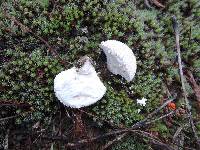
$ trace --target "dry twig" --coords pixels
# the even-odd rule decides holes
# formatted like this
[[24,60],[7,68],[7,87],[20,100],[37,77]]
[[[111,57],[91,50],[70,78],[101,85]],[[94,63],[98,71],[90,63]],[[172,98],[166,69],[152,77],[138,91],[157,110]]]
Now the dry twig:
[[137,130],[136,133],[140,136],[146,137],[146,138],[150,139],[153,144],[154,142],[154,144],[159,146],[163,148],[161,149],[170,150],[174,150],[174,148],[171,148],[173,147],[168,144],[163,143],[155,136],[147,132],[139,130]]
[[0,118],[0,121],[5,121],[6,120],[15,118],[19,116],[20,115],[17,115],[8,117],[2,118]]
[[172,17],[174,31],[175,33],[176,43],[176,47],[178,55],[178,59],[179,69],[181,81],[183,93],[186,105],[188,117],[189,119],[189,121],[191,125],[192,130],[196,139],[197,143],[200,149],[200,142],[197,134],[195,125],[194,124],[191,111],[191,107],[187,98],[187,92],[185,87],[184,80],[182,65],[181,54],[180,49],[179,36],[179,32],[178,23],[175,16]]
[[149,2],[149,0],[144,0],[144,3],[147,8],[152,8]]
[[190,83],[193,89],[199,105],[200,107],[200,87],[195,80],[195,79],[191,71],[187,70],[186,73],[186,77]]
[[147,116],[146,118],[138,122],[131,127],[137,127],[145,124],[148,120],[153,118],[155,114],[156,114],[162,109],[166,106],[168,105],[166,104],[168,104],[174,100],[175,99],[170,99],[168,100],[164,103],[158,108]]
[[32,106],[28,103],[24,103],[26,102],[21,103],[23,102],[17,102],[20,100],[4,100],[0,99],[0,107],[10,106],[20,108],[29,108]]
[[156,6],[160,8],[164,8],[166,7],[157,0],[151,0],[152,3]]
[[160,117],[155,119],[151,121],[146,122],[145,125],[147,125],[155,122],[167,117],[177,112],[178,110],[178,109],[174,111],[172,111],[164,115],[160,116]]
[[[66,147],[74,147],[78,146],[82,144],[90,143],[90,142],[105,138],[109,136],[117,135],[119,134],[123,135],[123,133],[128,133],[126,132],[130,133],[137,134],[141,136],[145,137],[151,140],[152,140],[153,143],[164,147],[168,149],[166,150],[174,150],[171,146],[163,143],[156,137],[154,135],[150,134],[147,132],[139,130],[135,130],[131,128],[126,128],[128,129],[123,129],[106,133],[105,134],[90,138],[84,139],[74,142],[76,143],[72,143],[68,142],[66,145]],[[61,136],[55,136],[57,137],[53,136],[53,137],[48,136],[44,136],[41,138],[46,139],[54,141],[61,141],[66,142],[70,139],[69,138]],[[123,137],[122,135],[121,137]]]
[[[172,114],[176,112],[177,111],[173,111],[158,118],[151,121],[147,122],[148,120],[153,118],[153,116],[166,106],[168,106],[166,105],[174,100],[175,99],[170,99],[167,101],[162,105],[150,114],[143,120],[138,122],[132,126],[132,129],[136,129],[142,127],[142,126],[150,124],[166,117],[167,117]],[[123,133],[107,143],[102,149],[106,149],[110,147],[111,145],[120,140],[124,138],[128,133],[129,132],[124,132],[126,133]]]
[[101,148],[101,150],[103,150],[107,149],[112,145],[118,141],[122,140],[127,134],[128,136],[128,133],[124,133],[120,135],[115,138],[107,143],[106,145]]

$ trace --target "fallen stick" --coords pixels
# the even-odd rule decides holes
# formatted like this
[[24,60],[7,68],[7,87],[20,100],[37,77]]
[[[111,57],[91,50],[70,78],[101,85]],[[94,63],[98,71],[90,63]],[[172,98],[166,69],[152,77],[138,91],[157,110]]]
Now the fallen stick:
[[198,137],[198,135],[196,131],[196,128],[194,124],[193,117],[192,119],[191,107],[187,98],[187,92],[185,87],[184,80],[182,65],[181,54],[180,50],[179,35],[179,30],[178,23],[175,16],[173,16],[172,18],[174,33],[175,31],[176,46],[178,57],[179,70],[180,74],[181,81],[183,93],[186,106],[187,110],[187,114],[189,119],[189,121],[191,125],[192,130],[196,139],[198,147],[200,148],[200,141]]
[[157,0],[151,0],[152,3],[156,6],[160,8],[164,8],[166,7]]
[[16,115],[14,116],[7,117],[3,118],[0,118],[0,121],[4,121],[10,119],[18,117],[20,115]]
[[117,137],[110,141],[105,145],[100,149],[103,150],[107,149],[112,145],[118,141],[122,140],[126,135],[128,135],[127,131],[126,133],[124,133],[118,136]]
[[168,104],[174,100],[175,99],[170,99],[168,100],[164,103],[158,108],[151,113],[144,119],[138,122],[131,126],[135,128],[136,127],[144,125],[149,119],[152,119],[155,114],[156,114],[162,109],[166,106],[168,105],[166,104]]
[[147,132],[139,130],[134,130],[130,128],[126,128],[128,129],[125,129],[114,131],[107,133],[105,133],[105,134],[90,138],[84,139],[82,139],[73,143],[69,142],[66,142],[70,139],[68,137],[58,136],[42,136],[41,138],[43,139],[55,141],[61,141],[66,143],[66,147],[74,147],[84,144],[89,143],[93,141],[99,140],[105,138],[109,136],[118,135],[118,133],[120,137],[120,133],[121,134],[123,138],[123,134],[126,133],[131,133],[139,135],[147,138],[153,141],[151,142],[154,143],[154,144],[162,146],[164,149],[169,150],[174,150],[171,146],[164,143],[159,140],[160,139],[151,134]]
[[[153,118],[153,116],[166,106],[168,106],[166,105],[174,100],[175,99],[169,99],[158,108],[151,113],[144,119],[138,122],[133,125],[132,124],[132,129],[136,129],[142,127],[142,126],[150,124],[166,117],[176,112],[177,111],[173,111],[158,118],[151,121],[148,121],[148,120]],[[102,149],[103,150],[107,149],[113,144],[118,141],[123,139],[128,133],[129,132],[124,132],[126,133],[123,133],[117,137],[113,139],[114,140],[108,142]]]

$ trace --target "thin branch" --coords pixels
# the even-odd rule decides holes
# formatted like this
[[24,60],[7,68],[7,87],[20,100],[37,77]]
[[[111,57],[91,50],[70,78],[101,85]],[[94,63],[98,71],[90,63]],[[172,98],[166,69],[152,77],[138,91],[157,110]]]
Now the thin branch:
[[147,8],[151,9],[152,7],[149,2],[149,0],[144,0],[144,3]]
[[[175,150],[168,145],[164,143],[163,143],[156,137],[151,134],[150,134],[147,132],[146,132],[139,130],[128,129],[130,128],[127,129],[125,129],[109,132],[110,133],[105,133],[105,134],[90,138],[86,139],[84,139],[74,142],[76,143],[72,143],[68,142],[66,145],[66,147],[71,147],[80,146],[78,145],[89,143],[93,141],[105,138],[109,136],[120,134],[122,134],[126,132],[138,134],[140,136],[146,137],[147,138],[153,140],[154,143],[161,146],[165,147],[169,150]],[[48,136],[44,136],[40,138],[56,141],[61,141],[65,142],[69,140],[69,138],[61,136],[55,136],[57,137],[53,136],[53,137]]]
[[24,103],[18,102],[21,100],[4,100],[0,99],[0,107],[11,106],[16,107],[20,107],[25,108],[23,107],[30,108],[31,106],[31,104],[23,102]]
[[155,122],[167,117],[173,114],[177,111],[178,111],[177,109],[176,111],[172,111],[162,116],[160,116],[160,117],[153,120],[145,123],[145,125],[147,125]]
[[194,91],[196,97],[199,105],[200,105],[200,87],[195,80],[195,79],[191,71],[187,70],[186,73],[186,80],[187,78],[192,87]]
[[[108,142],[102,149],[102,150],[106,149],[116,142],[120,140],[125,137],[128,133],[127,131],[126,133],[124,133],[118,136],[114,139],[113,140]],[[164,115],[160,116],[160,117],[155,119],[151,121],[146,122],[145,121],[143,125],[147,125],[152,124],[150,123],[155,123],[155,122],[167,117],[177,112],[179,109],[178,109],[174,111],[172,111]],[[137,127],[141,127],[142,126],[142,124],[140,124],[141,126],[137,126]]]
[[127,131],[126,133],[124,133],[118,136],[112,140],[107,143],[106,145],[101,148],[101,150],[103,150],[107,149],[112,145],[118,141],[122,140],[126,135],[128,135]]
[[[166,106],[168,106],[166,105],[174,100],[175,99],[169,99],[158,108],[150,114],[143,120],[138,122],[132,126],[133,127],[129,129],[133,129],[131,130],[136,129],[143,126],[157,121],[166,117],[167,117],[175,112],[176,111],[173,111],[156,119],[152,121],[146,122],[150,119],[157,113]],[[126,129],[124,130],[118,130],[119,132],[114,133],[117,134],[122,134],[120,135],[113,140],[107,143],[102,149],[106,149],[110,147],[111,145],[125,137],[128,133],[127,131],[129,130]],[[78,110],[90,116],[95,117],[97,117],[91,113],[87,112],[83,110],[80,109]],[[109,122],[108,122],[109,124],[111,123]],[[106,134],[105,136],[107,136]],[[123,133],[124,132],[126,133]]]
[[20,115],[17,115],[8,117],[2,118],[0,118],[0,121],[5,121],[6,120],[15,118],[19,116]]
[[[182,125],[178,128],[173,137],[174,140],[177,136],[178,136],[181,131],[190,127],[190,123],[189,123]],[[200,121],[198,121],[194,123],[195,125],[199,123],[200,123]]]
[[179,35],[179,30],[178,23],[175,16],[172,17],[174,31],[175,33],[176,43],[176,47],[178,55],[178,59],[179,69],[181,81],[183,93],[186,105],[188,117],[191,125],[192,130],[196,139],[197,143],[200,149],[200,141],[198,137],[198,134],[197,134],[195,126],[193,120],[191,111],[191,107],[187,98],[187,92],[185,87],[184,80],[182,65],[181,54],[180,50]]
[[164,8],[166,7],[157,0],[151,0],[152,3],[156,6],[160,8]]
[[8,150],[9,142],[9,134],[10,130],[8,129],[7,128],[6,134],[3,141],[2,145],[4,149],[4,150]]
[[180,133],[182,132],[183,126],[182,126],[178,128],[175,133],[173,137],[173,141],[175,141]]
[[164,103],[158,108],[151,113],[144,119],[134,124],[132,127],[137,127],[142,125],[146,123],[144,122],[146,122],[150,119],[157,113],[166,106],[168,105],[166,104],[168,104],[174,100],[175,99],[170,99],[168,100]]
[[[105,134],[90,138],[84,139],[74,142],[76,143],[71,143],[69,142],[65,145],[68,147],[72,147],[77,146],[83,144],[90,143],[90,142],[105,138],[109,136],[111,136],[121,134],[125,132],[127,132],[131,130],[132,129],[124,129],[120,130],[114,131],[107,133],[105,133]],[[60,136],[43,136],[40,138],[45,139],[56,141],[61,141],[66,142],[70,139],[68,137]]]
[[139,130],[135,131],[130,131],[136,133],[140,136],[142,136],[152,140],[151,142],[162,147],[163,148],[167,150],[174,150],[174,148],[173,148],[168,144],[166,144],[160,141],[159,138],[158,138],[155,136],[147,132]]

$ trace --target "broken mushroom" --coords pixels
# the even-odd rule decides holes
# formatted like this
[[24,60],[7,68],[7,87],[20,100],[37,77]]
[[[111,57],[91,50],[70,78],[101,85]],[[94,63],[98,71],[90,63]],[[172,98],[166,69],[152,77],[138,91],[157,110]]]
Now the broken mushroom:
[[119,41],[113,40],[108,40],[104,42],[101,42],[100,46],[103,50],[106,55],[107,59],[107,66],[109,70],[110,71],[114,74],[116,75],[118,74],[125,78],[129,83],[134,77],[136,72],[137,65],[136,64],[136,58],[131,49],[125,44]]
[[54,89],[56,97],[65,105],[74,108],[79,108],[83,107],[88,106],[95,103],[102,98],[106,91],[106,88],[101,81],[97,75],[96,71],[95,70],[91,63],[91,61],[89,57],[85,56],[81,60],[83,64],[80,68],[73,67],[70,69],[61,72],[57,75],[56,76],[54,80]]

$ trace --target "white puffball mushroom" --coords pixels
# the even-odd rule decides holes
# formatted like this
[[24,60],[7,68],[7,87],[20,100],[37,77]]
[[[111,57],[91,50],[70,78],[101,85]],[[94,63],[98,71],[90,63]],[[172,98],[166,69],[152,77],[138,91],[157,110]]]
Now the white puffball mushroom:
[[147,99],[143,97],[142,99],[137,99],[137,104],[142,105],[140,106],[145,106],[146,104]]
[[134,54],[130,48],[125,44],[119,41],[113,40],[109,40],[101,42],[100,46],[103,50],[106,55],[107,59],[107,66],[109,71],[116,75],[118,74],[125,78],[129,83],[134,77],[136,72],[137,67],[136,62],[136,58]]
[[74,108],[79,108],[83,107],[88,106],[95,103],[102,98],[106,91],[106,88],[100,80],[93,66],[92,66],[90,58],[86,56],[85,58],[84,56],[84,61],[82,67],[78,68],[74,67],[70,69],[61,72],[57,75],[56,76],[54,80],[54,89],[56,97],[65,105]]

